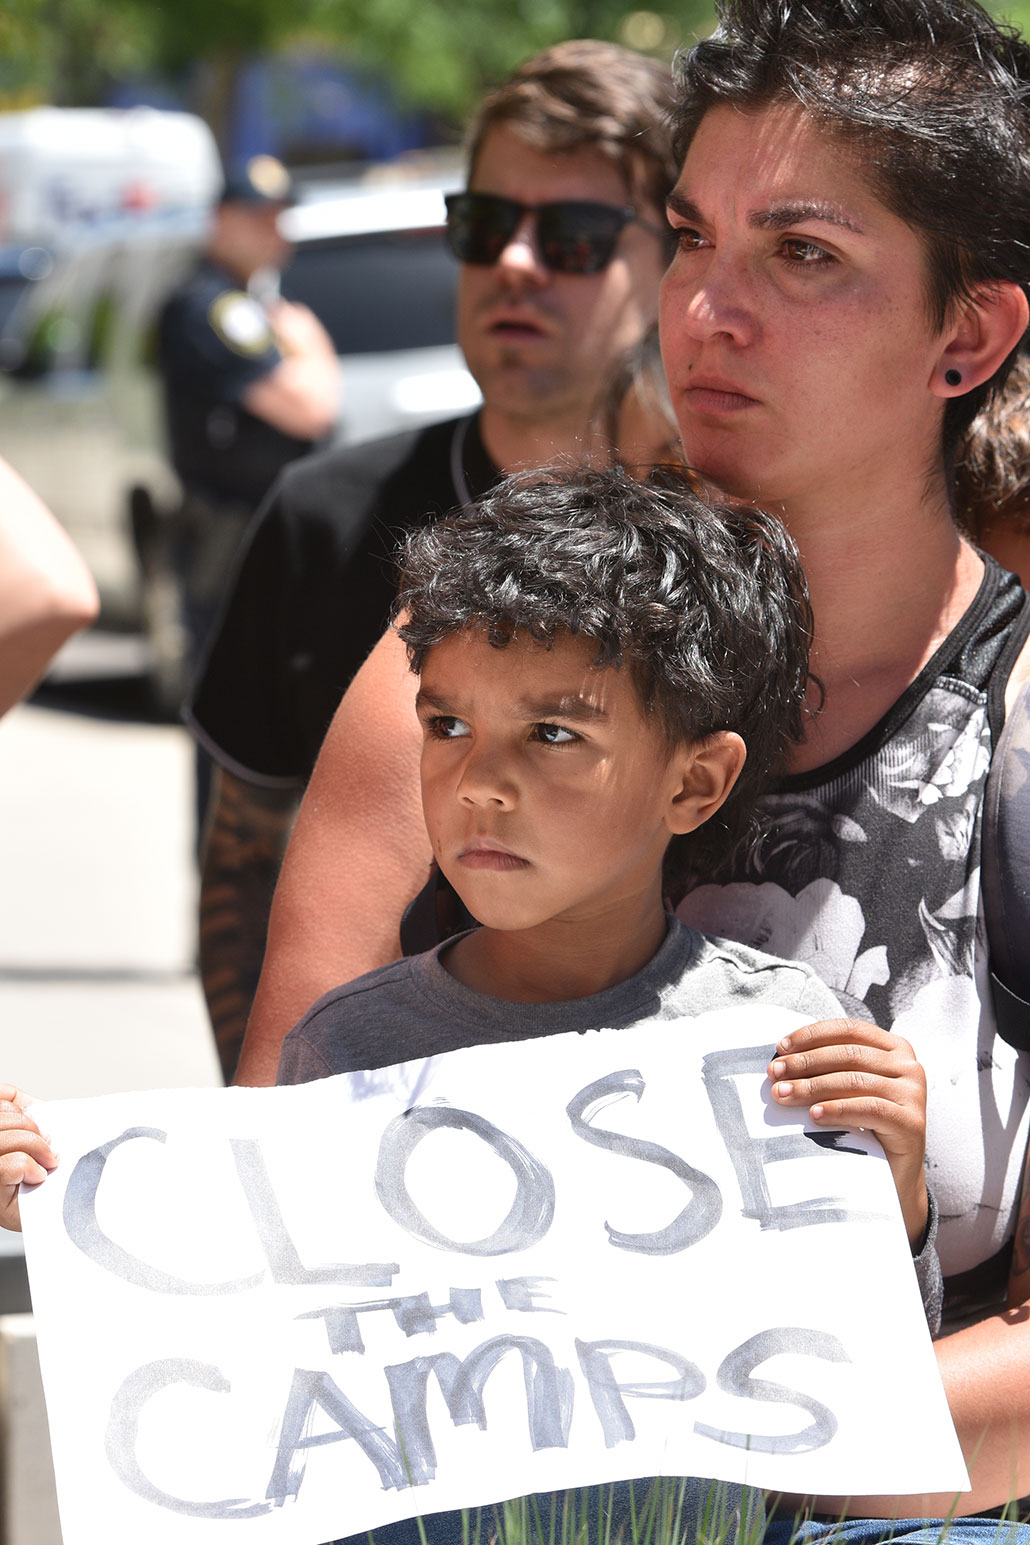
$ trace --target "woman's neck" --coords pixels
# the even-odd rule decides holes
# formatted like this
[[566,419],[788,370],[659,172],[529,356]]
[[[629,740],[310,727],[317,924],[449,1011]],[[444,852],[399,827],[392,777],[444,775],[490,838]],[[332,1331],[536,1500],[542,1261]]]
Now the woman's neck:
[[792,771],[805,771],[823,765],[850,748],[881,719],[923,668],[966,611],[976,593],[983,574],[982,561],[958,533],[943,496],[923,498],[914,511],[892,499],[887,507],[820,511],[817,519],[790,511],[786,520],[799,546],[811,594],[814,619],[812,669],[826,692],[823,709],[812,722],[808,738],[791,759]]

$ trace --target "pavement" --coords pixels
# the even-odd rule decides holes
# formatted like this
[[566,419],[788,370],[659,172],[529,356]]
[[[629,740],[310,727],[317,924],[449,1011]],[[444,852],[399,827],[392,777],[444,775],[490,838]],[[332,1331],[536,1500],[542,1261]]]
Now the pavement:
[[[155,720],[146,699],[138,639],[93,633],[71,641],[44,691],[0,720],[0,1078],[47,1100],[138,1088],[218,1085],[221,1078],[195,967],[196,873],[194,858],[192,742],[183,727]],[[19,1237],[0,1232],[0,1313],[28,1307]]]

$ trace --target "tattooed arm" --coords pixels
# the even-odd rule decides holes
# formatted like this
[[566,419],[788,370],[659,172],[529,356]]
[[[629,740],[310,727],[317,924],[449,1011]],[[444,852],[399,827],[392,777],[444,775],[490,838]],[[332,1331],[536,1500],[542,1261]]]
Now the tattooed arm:
[[1021,1200],[1014,1236],[1012,1260],[1008,1288],[1008,1308],[1016,1308],[1030,1299],[1030,1148],[1028,1150],[1023,1169],[1020,1194]]
[[253,996],[260,975],[272,897],[299,796],[296,791],[262,788],[243,781],[216,767],[210,819],[203,858],[200,905],[200,965],[204,991],[226,1083],[233,1079]]

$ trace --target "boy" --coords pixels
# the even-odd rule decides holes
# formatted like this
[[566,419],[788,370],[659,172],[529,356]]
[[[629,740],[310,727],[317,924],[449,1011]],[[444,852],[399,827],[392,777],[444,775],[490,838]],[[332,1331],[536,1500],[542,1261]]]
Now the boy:
[[[459,1047],[690,1016],[718,1006],[776,1002],[818,1020],[841,1014],[836,1000],[810,969],[697,934],[664,910],[689,870],[711,875],[747,833],[754,797],[802,730],[811,620],[804,577],[792,541],[778,521],[754,510],[711,508],[682,484],[639,484],[619,470],[582,469],[560,475],[511,477],[474,507],[407,538],[397,608],[399,630],[420,683],[416,704],[424,735],[421,769],[423,808],[437,866],[479,925],[430,951],[376,970],[323,996],[284,1040],[277,1082],[292,1083],[429,1056]],[[815,1124],[866,1126],[877,1133],[891,1165],[931,1327],[939,1323],[940,1273],[924,1175],[925,1079],[907,1041],[842,1020],[784,1036],[768,1071],[783,1105],[806,1105]],[[723,1533],[755,1532],[753,1516],[727,1530],[741,1488],[691,1483],[689,1539],[713,1501]],[[602,1528],[614,1534],[634,1516],[630,1487],[610,1488]],[[433,1545],[459,1545],[461,1516],[442,1514],[427,1520]],[[377,1531],[378,1545],[416,1545],[414,1524]],[[523,1504],[545,1520],[558,1502],[547,1494]]]
[[[398,604],[399,630],[421,684],[416,705],[425,735],[420,773],[426,822],[438,866],[480,926],[429,952],[395,962],[324,995],[285,1039],[277,1081],[287,1083],[382,1066],[475,1044],[681,1017],[749,1002],[775,1002],[818,1020],[839,1015],[840,1006],[810,969],[685,929],[663,906],[689,869],[711,875],[746,833],[754,797],[803,727],[810,617],[804,578],[794,546],[777,520],[751,509],[711,508],[684,486],[640,485],[618,470],[582,469],[562,475],[513,477],[464,513],[413,534],[406,545]],[[806,1105],[815,1124],[865,1126],[876,1132],[891,1165],[931,1320],[936,1316],[936,1257],[924,1175],[925,1079],[907,1041],[842,1020],[833,1032],[800,1029],[782,1040],[770,1069],[775,1097],[786,1106]]]

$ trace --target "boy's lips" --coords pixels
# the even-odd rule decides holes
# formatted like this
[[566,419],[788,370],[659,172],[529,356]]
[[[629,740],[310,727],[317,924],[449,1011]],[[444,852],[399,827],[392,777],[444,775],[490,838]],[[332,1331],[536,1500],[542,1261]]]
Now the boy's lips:
[[529,866],[529,861],[490,839],[480,838],[472,838],[457,855],[457,862],[467,869],[482,869],[500,871],[513,870]]

